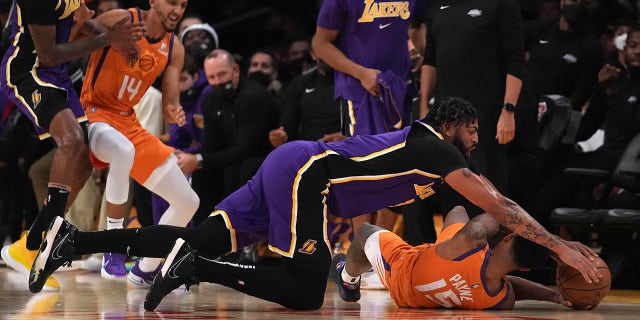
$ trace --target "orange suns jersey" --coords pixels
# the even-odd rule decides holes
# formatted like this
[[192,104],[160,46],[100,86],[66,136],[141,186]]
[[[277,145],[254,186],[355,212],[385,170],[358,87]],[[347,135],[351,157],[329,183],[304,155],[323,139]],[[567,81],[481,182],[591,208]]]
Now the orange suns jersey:
[[[129,175],[142,185],[156,168],[162,164],[174,150],[145,130],[140,123],[133,108],[140,100],[147,90],[170,62],[174,41],[174,33],[166,33],[162,38],[156,39],[141,38],[137,43],[140,51],[140,59],[132,66],[127,63],[125,56],[109,47],[95,51],[91,54],[80,99],[89,123],[102,122],[107,123],[124,135],[134,146],[135,150],[134,163]],[[137,7],[128,10],[134,23],[142,20],[141,11]],[[90,154],[92,164],[97,168],[107,167],[107,164]]]
[[[137,42],[140,52],[140,59],[132,66],[128,64],[125,56],[110,47],[106,47],[101,50],[96,50],[91,54],[80,99],[86,113],[90,113],[89,122],[105,121],[110,122],[102,117],[109,117],[103,110],[123,116],[134,116],[133,106],[137,104],[150,86],[154,83],[158,75],[162,73],[171,58],[174,40],[173,32],[167,32],[164,37],[157,39],[148,39],[144,37]],[[134,23],[142,20],[141,11],[137,8],[128,9]]]
[[419,308],[489,309],[501,303],[508,296],[510,288],[505,278],[501,289],[497,292],[491,293],[487,291],[484,273],[491,250],[488,245],[474,249],[453,260],[444,259],[438,256],[435,249],[439,243],[450,238],[465,225],[461,223],[449,226],[441,233],[435,246],[430,244],[415,247],[412,253],[402,259],[405,263],[401,262],[397,269],[391,264],[391,280],[390,292],[395,302],[400,306]]

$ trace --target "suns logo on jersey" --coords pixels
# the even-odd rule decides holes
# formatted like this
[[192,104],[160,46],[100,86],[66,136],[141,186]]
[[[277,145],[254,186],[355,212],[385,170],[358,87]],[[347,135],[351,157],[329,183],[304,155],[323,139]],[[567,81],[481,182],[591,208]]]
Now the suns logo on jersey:
[[317,250],[316,246],[317,242],[316,240],[309,239],[303,244],[302,248],[299,249],[298,252],[311,255],[312,254]]
[[62,4],[64,6],[64,10],[63,14],[59,17],[59,20],[65,19],[75,12],[80,6],[82,0],[61,0],[63,1],[59,1],[55,11],[57,11]]
[[146,72],[152,70],[155,65],[155,60],[156,62],[155,56],[146,52],[139,58],[137,65],[140,70]]
[[365,7],[363,11],[362,15],[357,22],[371,22],[376,18],[395,17],[399,17],[406,21],[410,16],[409,1],[387,2],[381,2],[377,3],[372,0],[365,0]]
[[434,194],[435,192],[432,187],[434,183],[432,181],[432,183],[425,185],[421,186],[421,185],[414,184],[414,188],[416,193],[416,195],[420,197],[420,199],[424,199]]
[[41,94],[37,89],[32,92],[32,97],[33,109],[35,110],[42,99]]

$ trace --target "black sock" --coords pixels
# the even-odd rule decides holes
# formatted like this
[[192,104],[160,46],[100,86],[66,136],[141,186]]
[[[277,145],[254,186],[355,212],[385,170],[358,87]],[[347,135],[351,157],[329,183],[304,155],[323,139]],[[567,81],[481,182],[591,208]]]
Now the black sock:
[[197,227],[189,228],[164,225],[157,225],[136,229],[116,229],[93,232],[75,232],[75,255],[82,255],[92,253],[106,252],[127,254],[131,256],[165,258],[178,238],[183,238],[191,247],[204,255],[216,257],[231,250],[229,232],[221,217],[210,217]]
[[46,230],[57,215],[63,218],[71,187],[56,183],[49,183],[47,199],[47,202],[34,221],[27,236],[26,245],[28,250],[35,250],[39,249],[42,239],[42,232]]

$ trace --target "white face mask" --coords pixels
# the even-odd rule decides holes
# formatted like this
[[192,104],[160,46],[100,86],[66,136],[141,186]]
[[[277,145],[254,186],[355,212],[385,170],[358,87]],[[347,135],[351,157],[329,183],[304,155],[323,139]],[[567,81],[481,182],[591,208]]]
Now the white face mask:
[[617,50],[621,51],[625,49],[624,48],[626,44],[627,37],[627,33],[623,33],[614,38],[614,44],[617,49]]

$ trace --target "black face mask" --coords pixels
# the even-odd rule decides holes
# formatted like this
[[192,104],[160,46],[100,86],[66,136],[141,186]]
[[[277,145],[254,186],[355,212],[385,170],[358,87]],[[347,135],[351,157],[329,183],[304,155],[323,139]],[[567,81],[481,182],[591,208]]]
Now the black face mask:
[[578,26],[585,23],[589,17],[589,10],[585,5],[577,3],[567,5],[562,8],[562,14],[565,18],[568,23],[574,26]]
[[304,65],[307,64],[313,64],[313,60],[310,55],[311,54],[307,53],[301,58],[295,59],[290,61],[288,67],[292,74],[301,74],[303,70]]
[[232,96],[235,90],[232,81],[229,81],[224,83],[213,86],[212,87],[212,92],[216,92],[214,93],[220,95],[225,99],[227,99]]
[[271,82],[270,76],[260,71],[256,71],[249,74],[249,78],[255,81],[266,88],[268,87]]
[[206,57],[213,49],[209,44],[202,42],[194,42],[185,47],[185,54],[191,56],[194,60],[199,69],[203,68],[203,63]]
[[180,103],[184,105],[189,104],[195,101],[199,96],[199,91],[197,90],[193,87],[191,87],[191,88],[185,91],[180,93]]

